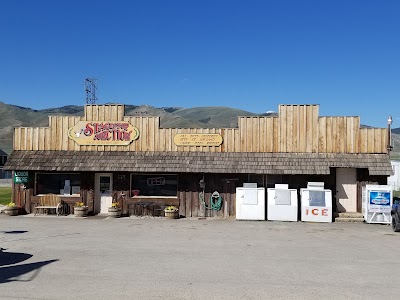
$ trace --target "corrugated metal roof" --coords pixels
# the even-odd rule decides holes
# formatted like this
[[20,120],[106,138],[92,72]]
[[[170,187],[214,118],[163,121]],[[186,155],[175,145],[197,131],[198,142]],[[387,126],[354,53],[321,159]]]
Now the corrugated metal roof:
[[5,170],[68,171],[85,171],[108,172],[117,171],[140,172],[182,172],[205,173],[243,173],[266,174],[330,174],[330,168],[340,167],[345,168],[367,168],[370,175],[393,175],[389,157],[385,154],[301,153],[249,153],[191,152],[154,152],[100,151],[12,151],[5,166]]

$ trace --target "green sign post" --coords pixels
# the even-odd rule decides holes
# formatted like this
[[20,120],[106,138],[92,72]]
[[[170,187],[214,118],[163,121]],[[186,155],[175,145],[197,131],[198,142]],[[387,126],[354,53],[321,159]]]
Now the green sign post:
[[29,176],[27,171],[15,171],[14,174],[14,183],[17,184],[24,184],[28,183],[29,179]]

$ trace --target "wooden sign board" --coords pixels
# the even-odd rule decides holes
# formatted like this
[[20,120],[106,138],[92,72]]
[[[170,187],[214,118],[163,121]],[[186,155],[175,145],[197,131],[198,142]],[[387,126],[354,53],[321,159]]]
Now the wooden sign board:
[[68,130],[68,134],[69,138],[75,141],[79,145],[128,145],[139,137],[139,129],[133,126],[129,122],[121,121],[105,121],[101,122],[91,121],[80,121]]
[[174,137],[174,143],[178,146],[219,146],[222,144],[223,140],[221,135],[219,134],[176,134]]

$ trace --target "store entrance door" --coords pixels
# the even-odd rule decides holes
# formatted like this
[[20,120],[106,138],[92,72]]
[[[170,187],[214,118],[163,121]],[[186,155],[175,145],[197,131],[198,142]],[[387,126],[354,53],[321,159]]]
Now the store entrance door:
[[336,203],[338,212],[357,212],[357,170],[354,168],[336,168]]
[[108,208],[111,207],[112,201],[112,189],[113,191],[112,184],[112,173],[97,173],[95,180],[95,203],[94,208],[95,214],[108,214]]

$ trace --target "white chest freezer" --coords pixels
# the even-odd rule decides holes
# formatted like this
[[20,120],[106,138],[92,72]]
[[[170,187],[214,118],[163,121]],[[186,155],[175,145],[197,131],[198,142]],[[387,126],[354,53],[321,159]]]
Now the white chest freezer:
[[370,223],[374,223],[391,224],[391,209],[393,202],[393,195],[392,186],[388,185],[366,185],[363,189],[363,197],[362,209],[365,222]]
[[275,188],[268,188],[267,199],[267,220],[288,221],[298,221],[298,204],[297,189],[288,189],[288,185],[281,185],[275,185]]
[[317,183],[310,183],[307,188],[301,188],[301,220],[307,222],[325,222],[329,223],[332,222],[332,194],[331,190],[323,188],[323,182],[321,185],[317,185]]
[[236,220],[265,220],[265,188],[251,188],[238,187],[236,190]]

